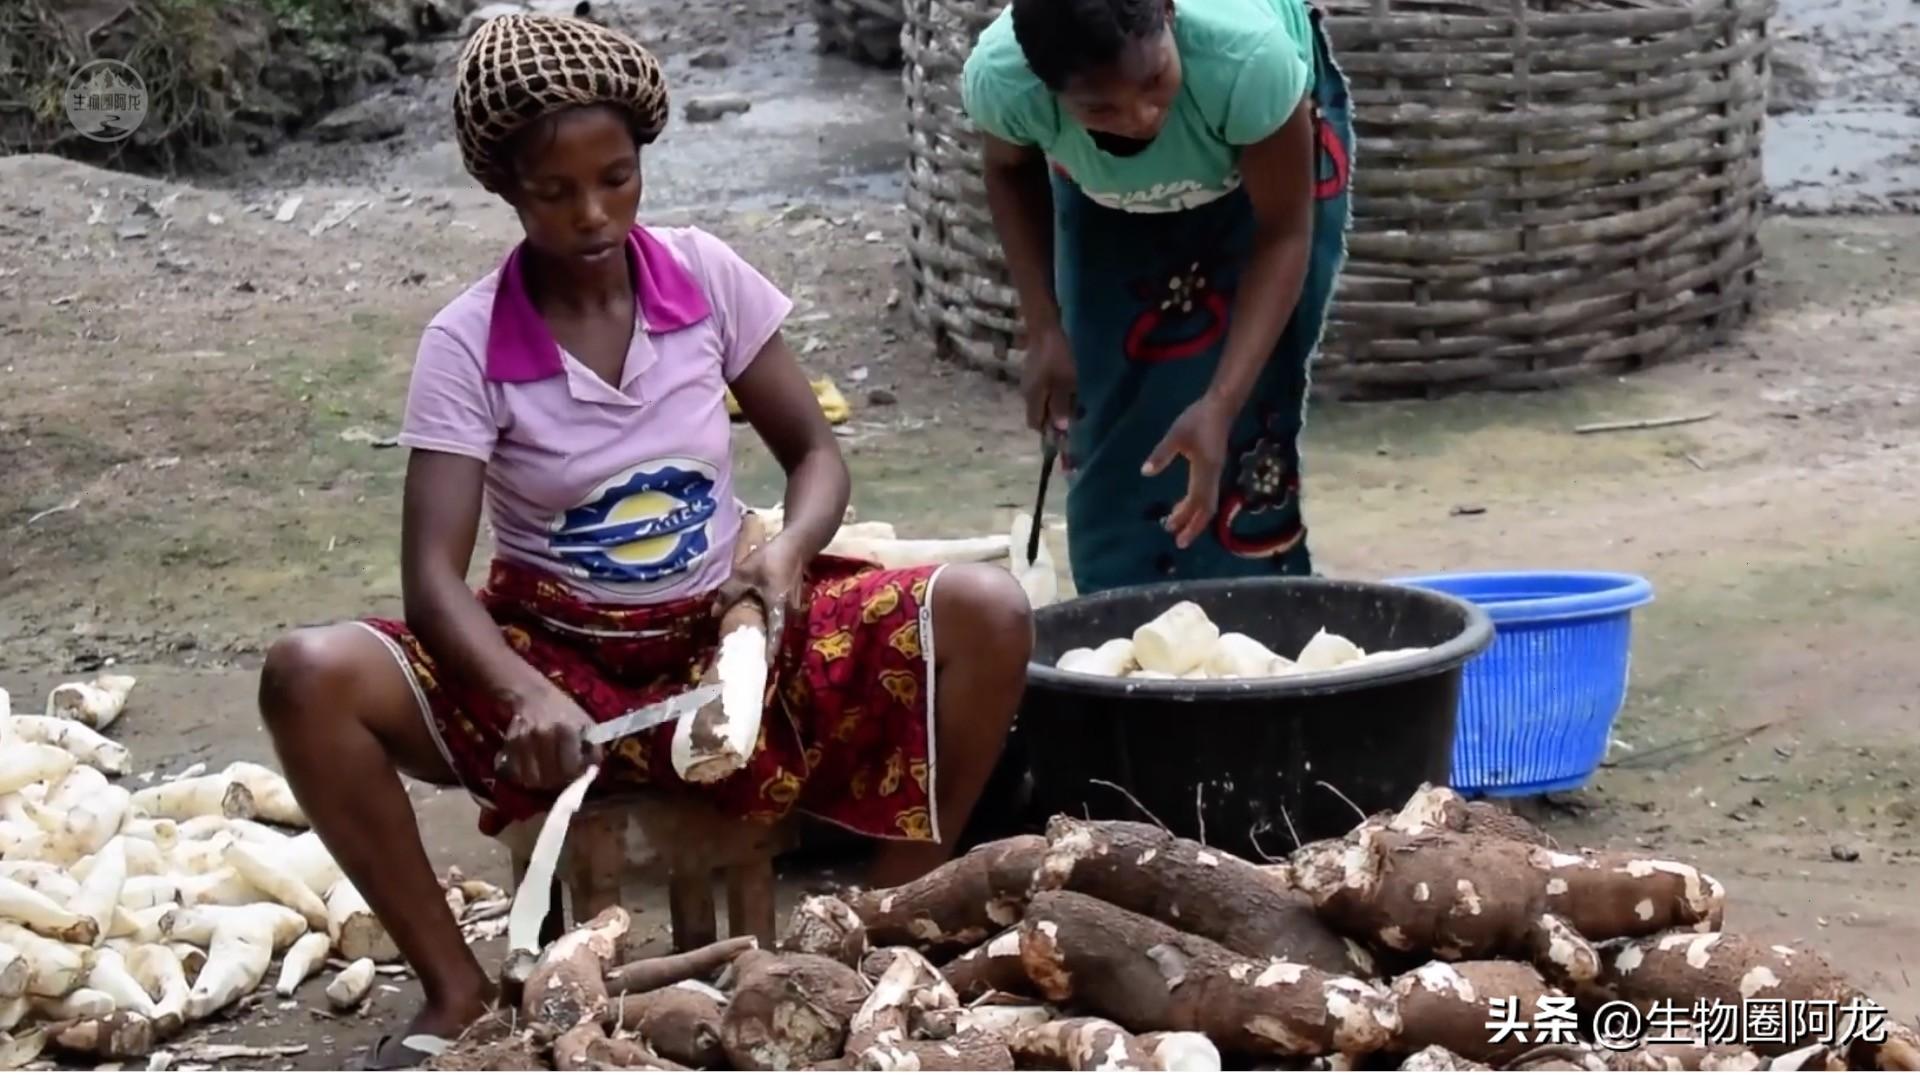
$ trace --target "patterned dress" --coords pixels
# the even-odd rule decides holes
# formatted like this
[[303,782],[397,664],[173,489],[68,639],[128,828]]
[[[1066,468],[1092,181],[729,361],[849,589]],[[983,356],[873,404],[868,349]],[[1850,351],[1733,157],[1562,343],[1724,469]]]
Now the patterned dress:
[[[798,808],[854,832],[886,839],[939,840],[941,828],[935,812],[934,669],[930,594],[939,568],[888,570],[824,556],[809,569],[804,618],[789,618],[770,684],[759,742],[744,769],[723,781],[696,788],[718,808],[747,819],[770,823]],[[546,572],[500,559],[479,595],[509,646],[599,723],[693,687],[713,660],[717,630],[710,595],[636,607],[588,603]],[[434,661],[402,622],[371,617],[361,623],[387,643],[413,685],[424,718],[448,763],[482,808],[480,829],[489,835],[549,807],[553,794],[524,790],[494,771],[511,716],[497,700],[473,687],[441,678]],[[669,748],[672,724],[611,743],[595,792],[649,786],[668,791],[694,789],[673,771]]]

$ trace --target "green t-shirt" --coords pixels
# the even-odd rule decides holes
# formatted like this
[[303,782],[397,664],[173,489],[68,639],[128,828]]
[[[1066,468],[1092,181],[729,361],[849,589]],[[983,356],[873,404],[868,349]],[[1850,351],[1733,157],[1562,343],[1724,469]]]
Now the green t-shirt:
[[1115,156],[1100,150],[1086,130],[1074,121],[1029,67],[1013,30],[1010,7],[983,31],[963,70],[963,99],[970,118],[981,129],[1011,143],[1037,147],[1096,203],[1134,212],[1170,212],[1202,205],[1237,189],[1240,148],[1267,138],[1288,120],[1309,88],[1314,56],[1308,10],[1303,0],[1176,0],[1174,32],[1182,66],[1182,85],[1161,133],[1137,155]]

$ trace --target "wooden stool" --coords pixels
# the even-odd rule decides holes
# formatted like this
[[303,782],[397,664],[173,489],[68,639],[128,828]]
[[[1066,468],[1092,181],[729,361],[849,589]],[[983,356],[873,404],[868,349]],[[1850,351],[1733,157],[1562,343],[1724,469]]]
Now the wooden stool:
[[[793,848],[794,829],[789,821],[765,827],[722,815],[699,800],[640,794],[587,802],[573,817],[554,877],[554,899],[540,937],[544,946],[576,923],[618,903],[638,912],[639,908],[623,899],[627,885],[667,885],[673,946],[678,953],[719,940],[713,889],[716,872],[725,876],[729,932],[733,936],[753,935],[770,946],[776,925],[772,857]],[[509,849],[515,881],[523,880],[544,816],[509,825],[499,836]]]

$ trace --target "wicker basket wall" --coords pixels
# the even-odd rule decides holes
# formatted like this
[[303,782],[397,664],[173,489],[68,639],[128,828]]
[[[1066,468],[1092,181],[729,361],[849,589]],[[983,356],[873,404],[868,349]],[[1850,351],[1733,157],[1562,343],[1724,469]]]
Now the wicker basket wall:
[[900,0],[814,0],[813,7],[819,45],[822,51],[842,54],[860,62],[883,67],[899,66],[902,58],[901,37],[905,21]]
[[[1351,254],[1315,377],[1319,389],[1351,395],[1410,394],[1446,389],[1538,387],[1588,372],[1629,369],[1673,357],[1734,325],[1751,309],[1763,194],[1759,155],[1765,108],[1768,0],[1330,0],[1327,25],[1354,92],[1358,145]],[[917,316],[943,352],[1001,375],[1016,371],[1017,309],[985,208],[976,136],[961,111],[957,79],[971,41],[1002,5],[996,0],[906,0],[905,71],[911,141],[908,201]]]

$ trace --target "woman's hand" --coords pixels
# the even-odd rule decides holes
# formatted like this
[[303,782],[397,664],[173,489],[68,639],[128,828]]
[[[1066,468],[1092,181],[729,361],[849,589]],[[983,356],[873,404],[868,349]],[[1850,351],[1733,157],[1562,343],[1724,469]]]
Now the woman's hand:
[[1206,394],[1182,412],[1141,469],[1146,476],[1158,476],[1177,456],[1186,458],[1189,473],[1187,493],[1163,522],[1165,528],[1175,535],[1176,545],[1184,550],[1204,531],[1213,518],[1218,504],[1220,479],[1234,415],[1227,405],[1211,394]]
[[769,663],[773,660],[779,648],[788,611],[799,608],[806,561],[795,544],[786,541],[789,534],[783,534],[743,555],[736,563],[732,577],[721,586],[715,599],[715,616],[722,618],[738,604],[749,601],[757,603],[764,612]]
[[545,679],[535,679],[516,701],[503,748],[504,774],[515,783],[535,791],[557,790],[572,781],[589,765],[600,759],[600,748],[585,739],[594,722],[575,701]]
[[1072,351],[1064,330],[1055,323],[1039,329],[1029,342],[1022,372],[1021,382],[1029,428],[1056,436],[1066,431],[1074,411],[1077,382]]

